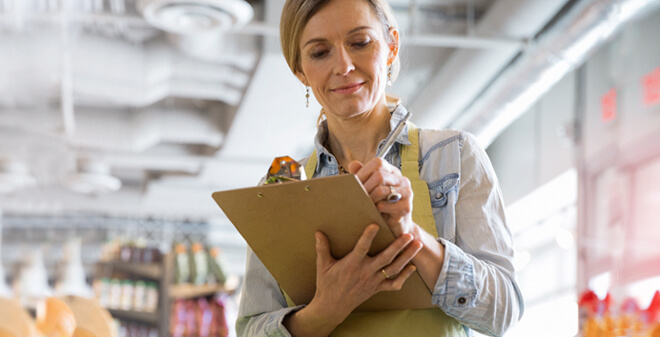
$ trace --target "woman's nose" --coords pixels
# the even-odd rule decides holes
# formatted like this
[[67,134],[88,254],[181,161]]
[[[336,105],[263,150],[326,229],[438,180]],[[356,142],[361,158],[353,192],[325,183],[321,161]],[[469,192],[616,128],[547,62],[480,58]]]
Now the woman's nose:
[[339,75],[345,75],[349,73],[355,69],[351,56],[345,48],[338,48],[337,59],[335,63],[335,73]]

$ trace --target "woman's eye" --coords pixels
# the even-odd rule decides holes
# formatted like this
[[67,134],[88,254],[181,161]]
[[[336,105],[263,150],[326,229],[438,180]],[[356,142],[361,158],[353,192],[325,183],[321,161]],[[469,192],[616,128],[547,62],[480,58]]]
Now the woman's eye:
[[321,58],[327,54],[327,52],[326,50],[323,50],[319,51],[315,51],[310,53],[310,57],[314,59],[316,59]]
[[362,47],[364,47],[368,45],[370,41],[368,40],[360,40],[362,41],[357,41],[353,43],[353,46],[361,48]]

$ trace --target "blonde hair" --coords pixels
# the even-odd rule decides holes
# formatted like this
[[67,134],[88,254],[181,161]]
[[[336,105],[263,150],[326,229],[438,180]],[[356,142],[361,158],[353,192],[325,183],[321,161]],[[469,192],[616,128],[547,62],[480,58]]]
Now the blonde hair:
[[[286,0],[282,12],[280,24],[280,40],[283,53],[288,65],[293,73],[301,71],[301,51],[299,47],[303,30],[310,19],[315,14],[332,0]],[[362,0],[368,3],[382,25],[384,37],[389,44],[394,42],[389,33],[391,28],[398,29],[398,25],[395,19],[390,6],[386,0]],[[400,69],[400,61],[397,53],[396,59],[391,63],[392,71],[390,79],[393,83],[396,79]],[[400,98],[388,94],[386,97],[389,103],[394,102],[399,105]],[[322,109],[317,122],[321,122],[324,113]]]
[[[286,0],[282,12],[280,24],[280,40],[282,49],[286,60],[292,72],[301,71],[300,58],[300,48],[299,48],[302,32],[306,25],[313,15],[330,2],[332,0]],[[389,31],[392,28],[398,29],[398,25],[395,19],[390,6],[385,0],[361,0],[367,2],[381,23],[384,35],[388,43],[393,43],[390,36]],[[392,80],[394,80],[398,74],[400,61],[398,55],[392,64]]]

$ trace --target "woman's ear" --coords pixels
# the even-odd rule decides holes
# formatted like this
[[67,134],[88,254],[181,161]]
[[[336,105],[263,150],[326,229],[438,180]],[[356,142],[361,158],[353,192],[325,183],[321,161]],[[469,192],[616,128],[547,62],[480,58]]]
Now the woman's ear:
[[308,82],[306,77],[302,71],[297,71],[296,70],[295,75],[303,85],[308,86],[309,86],[309,82]]
[[389,37],[388,41],[392,41],[388,44],[389,49],[388,60],[388,65],[391,65],[393,63],[397,56],[399,51],[399,34],[398,30],[394,28],[390,28],[389,33],[388,31]]

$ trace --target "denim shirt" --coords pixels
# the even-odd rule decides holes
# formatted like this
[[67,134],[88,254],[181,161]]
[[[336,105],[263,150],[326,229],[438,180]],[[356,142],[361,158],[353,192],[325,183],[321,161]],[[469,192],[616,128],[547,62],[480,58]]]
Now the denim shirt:
[[[523,298],[516,281],[512,260],[514,254],[512,237],[506,224],[503,200],[495,173],[484,150],[479,147],[474,137],[467,132],[452,130],[420,130],[420,178],[427,182],[439,241],[445,248],[444,262],[432,295],[432,303],[463,324],[468,336],[472,336],[471,329],[490,336],[502,336],[521,317],[524,310]],[[284,297],[276,281],[254,253],[248,248],[246,272],[239,308],[239,316],[236,326],[238,336],[291,336],[281,323],[286,315],[303,307],[299,306],[288,308]],[[338,164],[333,155],[323,146],[328,135],[327,126],[324,121],[319,127],[315,140],[318,164],[313,177],[321,177],[339,174]],[[406,127],[384,159],[400,169],[399,145],[410,145]],[[393,112],[390,122],[392,130],[406,113],[405,107],[399,106]],[[303,167],[309,158],[299,161]]]

